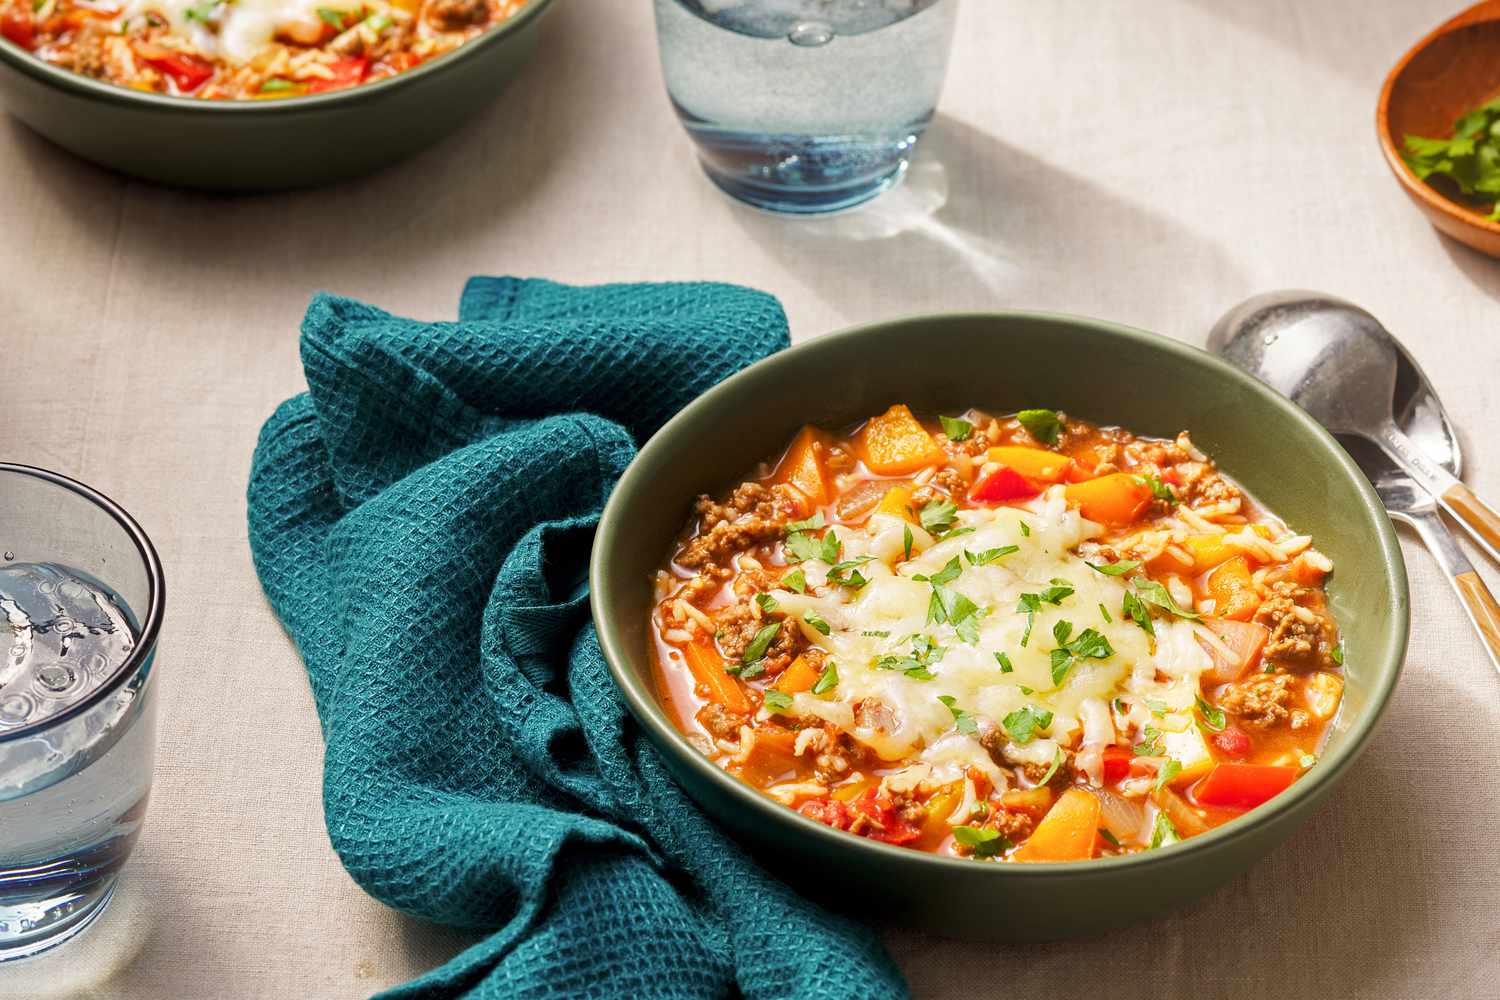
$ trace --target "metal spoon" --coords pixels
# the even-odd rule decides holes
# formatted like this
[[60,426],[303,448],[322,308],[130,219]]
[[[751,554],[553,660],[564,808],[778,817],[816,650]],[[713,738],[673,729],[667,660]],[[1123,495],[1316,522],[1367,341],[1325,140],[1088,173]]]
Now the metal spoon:
[[1500,608],[1447,527],[1431,494],[1409,476],[1375,444],[1363,438],[1351,435],[1341,435],[1337,438],[1372,482],[1391,517],[1412,527],[1423,541],[1453,586],[1495,669],[1500,672]]
[[[1395,364],[1391,405],[1394,422],[1428,459],[1456,479],[1462,464],[1457,437],[1438,397],[1414,359],[1370,315],[1352,304],[1313,292],[1285,291],[1254,297],[1227,313],[1210,334],[1209,348],[1301,404],[1327,425],[1295,392],[1310,370],[1338,339],[1338,330],[1354,326],[1356,339],[1365,339],[1371,326],[1393,347]],[[1500,672],[1500,608],[1440,517],[1435,497],[1374,440],[1360,433],[1343,433],[1338,439],[1373,483],[1392,518],[1409,525],[1418,533],[1445,573],[1478,633],[1495,668]],[[1293,329],[1304,343],[1305,371],[1297,372],[1285,347],[1268,363],[1269,350]]]
[[1298,403],[1332,432],[1369,439],[1424,488],[1477,539],[1491,557],[1500,562],[1500,516],[1457,478],[1460,462],[1456,435],[1420,368],[1393,337],[1371,314],[1348,302],[1313,292],[1285,291],[1254,297],[1227,313],[1209,334],[1208,347]]

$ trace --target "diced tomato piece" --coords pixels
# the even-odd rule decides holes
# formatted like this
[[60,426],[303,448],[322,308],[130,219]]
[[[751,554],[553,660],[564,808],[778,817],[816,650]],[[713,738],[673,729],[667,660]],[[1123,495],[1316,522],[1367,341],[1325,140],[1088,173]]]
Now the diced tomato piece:
[[1235,807],[1249,809],[1264,803],[1291,785],[1300,772],[1294,767],[1237,763],[1219,763],[1193,790],[1194,797],[1202,804]]
[[875,788],[871,788],[853,804],[854,811],[867,817],[871,822],[871,828],[862,834],[873,839],[896,845],[908,843],[919,838],[922,831],[920,826],[900,817],[889,800],[879,798]]
[[193,56],[179,53],[174,53],[165,57],[146,60],[153,66],[170,77],[179,92],[186,93],[195,90],[213,75],[215,69],[211,63]]
[[332,64],[333,79],[315,79],[309,83],[307,93],[312,94],[350,87],[363,82],[369,71],[369,60],[365,57],[341,57]]
[[1106,784],[1110,784],[1120,781],[1128,776],[1135,756],[1131,748],[1119,745],[1112,745],[1104,748],[1102,755],[1103,767],[1103,777]]
[[1000,503],[1037,496],[1040,491],[1029,481],[1013,469],[1003,466],[981,477],[971,490],[969,496],[970,500],[977,502],[993,502]]
[[22,3],[12,3],[0,17],[0,35],[28,51],[34,47],[36,27],[30,11],[26,10]]
[[1239,728],[1234,726],[1230,726],[1219,732],[1211,734],[1210,739],[1216,749],[1228,757],[1239,759],[1248,755],[1251,747],[1251,741],[1249,735]]
[[851,824],[852,818],[849,807],[843,802],[832,799],[815,799],[803,803],[797,811],[803,815],[837,829],[847,830]]

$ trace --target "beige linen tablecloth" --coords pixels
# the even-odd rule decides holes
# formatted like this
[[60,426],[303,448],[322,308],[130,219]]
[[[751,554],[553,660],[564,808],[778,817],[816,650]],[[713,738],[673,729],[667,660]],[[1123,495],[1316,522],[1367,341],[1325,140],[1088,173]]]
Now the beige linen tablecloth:
[[[321,735],[299,659],[262,598],[246,547],[243,490],[256,430],[277,402],[301,389],[296,328],[310,292],[330,288],[418,318],[451,318],[462,279],[474,272],[548,276],[565,281],[714,279],[748,283],[781,296],[798,340],[851,324],[929,310],[1028,307],[1107,317],[1200,344],[1220,311],[1251,292],[1290,285],[1323,289],[1362,302],[1408,342],[1465,430],[1471,485],[1500,497],[1500,448],[1490,431],[1500,405],[1500,266],[1433,233],[1388,177],[1373,139],[1373,104],[1384,73],[1410,41],[1452,12],[1453,0],[1046,0],[965,0],[942,109],[908,185],[858,214],[817,222],[782,221],[730,204],[701,177],[663,96],[646,0],[565,0],[550,18],[536,63],[473,127],[415,160],[359,182],[295,195],[231,198],[168,191],[121,179],[71,158],[6,118],[0,128],[0,458],[58,469],[103,489],[136,514],[162,550],[170,596],[160,650],[161,744],[148,824],[118,900],[94,932],[50,957],[0,972],[1,998],[358,998],[407,979],[459,951],[471,938],[404,918],[369,899],[344,874],[325,837],[320,808]],[[892,929],[885,936],[919,997],[1500,997],[1500,685],[1428,556],[1403,533],[1413,590],[1414,624],[1405,678],[1370,749],[1314,821],[1245,877],[1181,913],[1096,939],[1025,948],[955,943]]]

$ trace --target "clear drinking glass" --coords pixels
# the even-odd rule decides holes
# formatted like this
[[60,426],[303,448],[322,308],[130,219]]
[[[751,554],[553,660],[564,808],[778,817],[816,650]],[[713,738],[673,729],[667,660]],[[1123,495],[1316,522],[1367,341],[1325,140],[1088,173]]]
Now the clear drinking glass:
[[44,470],[0,462],[0,962],[32,955],[74,936],[102,912],[138,836],[147,804],[154,748],[154,653],[163,610],[164,586],[159,558],[139,525],[114,502],[81,483]]
[[730,195],[762,208],[780,212],[813,213],[847,208],[875,196],[899,179],[936,106],[946,72],[958,0],[654,0],[661,60],[668,93],[709,177]]

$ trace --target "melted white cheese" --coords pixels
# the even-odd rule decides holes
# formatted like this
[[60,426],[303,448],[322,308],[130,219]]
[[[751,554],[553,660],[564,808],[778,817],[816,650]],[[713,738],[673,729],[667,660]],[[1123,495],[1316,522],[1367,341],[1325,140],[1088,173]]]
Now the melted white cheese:
[[[870,582],[858,592],[826,585],[827,565],[813,561],[802,564],[810,587],[807,595],[778,590],[772,594],[789,616],[801,620],[808,611],[830,624],[827,637],[806,625],[807,638],[825,650],[837,667],[838,686],[823,696],[797,695],[792,711],[830,721],[887,761],[914,760],[929,764],[932,783],[959,780],[968,766],[978,767],[1003,787],[1006,777],[973,735],[959,732],[945,698],[974,717],[982,732],[1027,705],[1053,713],[1051,723],[1026,744],[1008,743],[1007,758],[1050,765],[1060,744],[1079,751],[1078,765],[1099,784],[1099,750],[1147,724],[1172,735],[1174,756],[1192,758],[1192,740],[1202,743],[1191,716],[1200,673],[1211,664],[1188,623],[1157,619],[1155,640],[1120,613],[1128,584],[1092,569],[1072,550],[1101,530],[1065,505],[1056,487],[1026,509],[1004,508],[961,511],[958,526],[973,530],[943,542],[912,526],[913,558],[903,562],[904,521],[880,513],[858,528],[835,527],[846,560],[873,557],[858,568]],[[946,585],[980,607],[977,642],[967,643],[950,624],[928,624],[932,584],[914,578],[939,573],[957,556],[963,572]],[[1058,685],[1053,684],[1054,626],[1067,621],[1074,639],[1087,628],[1101,632],[1114,652],[1105,659],[1078,659]],[[926,680],[874,665],[882,657],[911,655],[915,635],[942,648]],[[1056,581],[1064,581],[1074,591],[1056,603],[1043,602],[1027,634],[1027,614],[1017,610],[1024,594],[1042,594]],[[982,565],[971,565],[964,555],[1011,546],[1018,550]],[[995,654],[1005,652],[1014,670],[1003,673]]]
[[[151,12],[165,18],[173,32],[190,42],[194,48],[211,57],[221,57],[239,62],[249,61],[270,42],[278,29],[295,24],[319,25],[319,8],[351,15],[370,3],[350,3],[346,0],[233,0],[216,8],[202,0],[126,0],[121,12],[123,22]],[[219,30],[213,30],[191,13],[201,11],[210,18]]]

